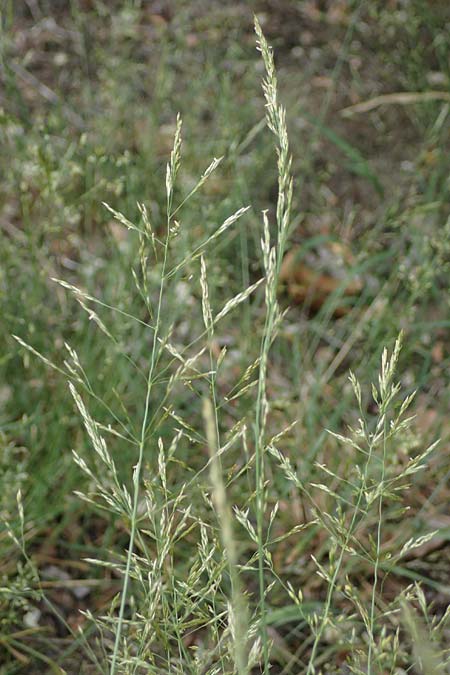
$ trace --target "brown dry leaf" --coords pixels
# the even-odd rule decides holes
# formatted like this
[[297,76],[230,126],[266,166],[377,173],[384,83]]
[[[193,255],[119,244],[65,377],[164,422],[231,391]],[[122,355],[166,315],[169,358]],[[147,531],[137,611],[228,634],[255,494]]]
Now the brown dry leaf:
[[[352,255],[349,249],[341,243],[333,242],[312,253],[304,254],[300,247],[292,248],[285,257],[281,268],[280,279],[286,286],[288,294],[293,301],[300,304],[306,303],[315,310],[319,309],[334,292],[343,287],[344,296],[357,296],[361,291],[363,286],[360,279],[353,277],[349,277],[350,266],[353,261]],[[334,311],[335,316],[342,316],[348,312],[348,306],[337,306]]]

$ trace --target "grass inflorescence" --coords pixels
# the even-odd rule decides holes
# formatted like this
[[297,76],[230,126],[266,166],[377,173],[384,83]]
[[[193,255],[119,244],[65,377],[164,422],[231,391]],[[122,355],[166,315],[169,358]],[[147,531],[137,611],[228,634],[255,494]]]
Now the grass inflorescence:
[[[232,117],[231,79],[223,78],[217,105],[231,125],[216,143],[204,138],[217,129],[203,110],[207,133],[195,130],[191,111],[197,104],[195,80],[188,101],[171,92],[171,104],[179,103],[184,115],[161,109],[171,84],[164,76],[171,55],[162,54],[150,121],[130,111],[130,133],[147,147],[133,160],[121,134],[113,151],[99,150],[104,129],[84,130],[88,121],[13,62],[4,73],[14,105],[2,118],[7,142],[17,148],[22,94],[12,74],[20,74],[56,107],[46,132],[30,129],[32,159],[9,170],[8,181],[20,191],[20,201],[7,211],[4,239],[8,285],[15,278],[24,312],[17,312],[12,293],[5,294],[5,374],[20,368],[14,392],[0,387],[8,411],[15,403],[22,416],[9,412],[0,431],[4,564],[0,608],[0,647],[11,672],[44,667],[51,672],[79,672],[219,675],[444,672],[449,671],[447,582],[439,556],[447,551],[448,525],[444,512],[446,429],[433,396],[445,389],[447,316],[439,314],[435,298],[447,288],[448,221],[437,234],[445,203],[444,161],[437,149],[448,114],[447,97],[423,92],[342,107],[342,120],[370,112],[381,129],[379,105],[425,106],[410,123],[427,129],[422,170],[427,190],[411,189],[403,203],[393,197],[381,219],[358,226],[358,211],[335,211],[330,166],[320,171],[313,153],[322,137],[344,162],[348,182],[360,181],[376,200],[388,189],[375,165],[326,121],[343,63],[358,70],[352,39],[360,24],[376,18],[388,37],[401,29],[401,16],[344,4],[345,32],[336,68],[317,85],[329,89],[319,114],[298,113],[289,86],[290,67],[277,71],[263,13],[254,23],[266,123],[252,121],[251,104]],[[114,73],[115,54],[96,73],[107,85],[101,95],[116,102],[117,128],[123,130],[130,84],[140,82],[141,69]],[[129,3],[111,21],[111,31],[126,52],[144,20],[140,3]],[[84,13],[73,2],[72,15],[82,53],[89,31]],[[61,119],[79,126],[78,141],[61,148]],[[165,35],[170,21],[155,8],[148,24]],[[406,82],[422,86],[418,55]],[[444,76],[443,36],[435,50]],[[14,13],[12,7],[1,17],[4,34]],[[329,210],[343,225],[332,232]],[[245,83],[247,96],[256,79],[254,71]],[[215,88],[215,69],[209,64],[209,86]],[[251,58],[245,53],[233,57],[240,66]],[[306,127],[312,132],[300,143],[296,135]],[[32,226],[47,213],[42,231]],[[312,213],[324,222],[314,230]],[[352,253],[351,231],[360,249]],[[166,122],[152,130],[159,114]],[[288,128],[290,103],[294,133]],[[30,2],[31,13],[44,11]]]

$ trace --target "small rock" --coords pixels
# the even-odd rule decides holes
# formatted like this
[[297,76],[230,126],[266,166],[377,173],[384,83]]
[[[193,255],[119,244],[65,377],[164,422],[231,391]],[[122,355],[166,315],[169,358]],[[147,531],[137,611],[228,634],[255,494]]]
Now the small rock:
[[23,618],[24,625],[28,628],[34,628],[38,627],[41,616],[41,611],[37,608],[33,608],[26,613]]

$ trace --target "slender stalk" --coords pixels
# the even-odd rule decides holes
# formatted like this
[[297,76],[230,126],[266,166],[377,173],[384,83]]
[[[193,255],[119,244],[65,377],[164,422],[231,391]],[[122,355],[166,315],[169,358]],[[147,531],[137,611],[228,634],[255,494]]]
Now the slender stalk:
[[133,485],[134,489],[130,536],[125,573],[120,605],[117,629],[115,639],[113,656],[110,673],[112,675],[116,673],[117,660],[123,625],[124,613],[127,597],[132,559],[136,534],[138,505],[140,492],[139,488],[146,440],[147,425],[149,413],[153,379],[153,374],[156,362],[156,353],[159,334],[166,265],[167,261],[168,241],[170,232],[169,223],[168,225],[161,280],[155,329],[147,381],[147,386],[143,418],[141,428],[138,460],[133,473]]
[[255,454],[256,488],[256,509],[258,552],[258,577],[260,622],[263,651],[264,671],[265,675],[269,672],[269,652],[267,634],[265,602],[264,559],[264,543],[263,539],[264,531],[264,513],[265,509],[264,490],[264,457],[263,434],[264,430],[263,407],[265,397],[266,381],[266,368],[268,347],[264,338],[262,349],[262,361],[264,361],[260,368],[256,409],[255,434],[256,443]]
[[[203,414],[207,435],[208,446],[211,458],[210,473],[213,485],[214,496],[220,520],[222,538],[227,555],[227,560],[231,581],[233,605],[235,606],[236,582],[237,573],[236,569],[237,559],[232,531],[231,515],[226,500],[226,495],[222,477],[222,462],[218,451],[220,447],[220,433],[218,417],[218,405],[216,387],[217,366],[214,362],[212,347],[212,342],[214,335],[214,327],[211,308],[209,302],[205,263],[202,257],[202,275],[204,275],[202,283],[203,301],[203,316],[206,329],[210,368],[210,376],[209,385],[211,400],[203,399]],[[218,646],[220,663],[223,670],[225,669],[223,653],[219,642]],[[242,671],[242,665],[237,657],[235,661],[240,675]],[[217,616],[216,603],[216,597],[212,599],[214,612]]]
[[149,415],[154,370],[157,360],[157,350],[159,346],[159,336],[161,321],[161,310],[165,284],[170,234],[170,228],[172,213],[173,191],[174,182],[179,167],[181,142],[181,119],[178,115],[173,149],[167,166],[166,181],[167,201],[166,220],[166,234],[157,309],[152,348],[148,373],[144,412],[141,426],[138,461],[133,472],[133,502],[131,516],[131,527],[126,566],[113,653],[110,675],[115,675],[123,626],[124,614],[128,591],[132,559],[133,555],[137,524],[137,517],[140,489],[139,491]]
[[316,633],[310,656],[306,675],[314,675],[315,671],[314,662],[317,654],[317,650],[327,622],[338,575],[342,566],[344,554],[353,533],[355,529],[357,517],[363,497],[366,486],[367,473],[371,460],[374,447],[370,446],[366,467],[366,471],[363,477],[363,481],[359,491],[358,496],[350,524],[346,534],[346,538],[341,547],[340,554],[335,566],[334,571],[328,586],[326,599],[320,626]]
[[260,361],[254,430],[255,446],[256,512],[258,559],[258,572],[260,629],[263,651],[264,674],[268,675],[270,666],[269,659],[269,650],[266,621],[264,568],[265,564],[264,540],[265,488],[264,456],[265,448],[265,436],[268,407],[266,388],[267,373],[269,352],[276,333],[276,322],[280,315],[276,296],[280,271],[288,235],[292,193],[291,162],[284,108],[278,102],[277,80],[272,50],[269,46],[256,19],[255,30],[257,37],[257,45],[262,56],[266,71],[266,76],[262,83],[266,104],[266,124],[274,135],[278,160],[277,164],[278,174],[278,192],[276,212],[277,235],[275,245],[271,248],[268,220],[264,212],[264,237],[262,242],[266,281],[266,316],[260,352]]
[[225,550],[231,585],[231,589],[234,626],[234,661],[237,675],[248,675],[248,661],[246,653],[246,647],[248,627],[247,618],[247,609],[239,578],[238,565],[238,553],[233,531],[233,521],[231,511],[227,500],[227,496],[222,474],[222,469],[217,442],[216,417],[213,405],[210,399],[205,397],[203,403],[203,413],[209,450],[211,456],[210,473],[214,501],[220,521],[222,542]]
[[[402,333],[396,340],[394,351],[389,359],[386,348],[383,352],[379,380],[379,393],[374,386],[374,399],[379,408],[378,420],[374,433],[370,433],[367,424],[364,420],[364,435],[368,445],[368,455],[352,519],[346,534],[346,538],[341,548],[339,559],[328,587],[327,598],[320,626],[316,634],[308,665],[307,675],[313,675],[315,671],[314,663],[319,643],[328,619],[332,596],[335,588],[338,572],[342,564],[343,556],[354,530],[357,516],[362,499],[367,489],[369,474],[376,446],[381,439],[383,443],[383,452],[381,473],[379,485],[379,495],[375,496],[378,501],[378,520],[376,558],[374,568],[374,582],[372,590],[371,606],[368,624],[369,639],[368,656],[368,675],[372,673],[372,657],[374,644],[375,602],[380,563],[383,497],[385,484],[386,468],[386,447],[389,431],[387,416],[389,407],[399,387],[392,382],[401,347]],[[364,417],[361,405],[361,395],[359,385],[356,380],[351,378],[358,401],[362,421]]]
[[373,648],[375,644],[374,634],[375,618],[375,604],[378,581],[380,561],[382,526],[383,489],[385,478],[386,456],[386,444],[388,431],[386,417],[384,423],[383,450],[383,459],[381,473],[381,487],[378,505],[378,518],[376,550],[376,558],[374,566],[374,579],[371,598],[371,603],[369,624],[370,628],[367,671],[368,675],[372,675],[372,658]]

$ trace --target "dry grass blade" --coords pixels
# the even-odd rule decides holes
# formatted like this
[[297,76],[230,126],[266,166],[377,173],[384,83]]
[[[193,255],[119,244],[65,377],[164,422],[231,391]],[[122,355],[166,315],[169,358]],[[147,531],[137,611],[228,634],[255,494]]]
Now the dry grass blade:
[[419,103],[424,103],[432,101],[450,101],[450,93],[445,91],[428,91],[424,92],[400,92],[382,95],[373,98],[363,102],[341,109],[340,114],[344,117],[349,117],[355,114],[367,113],[379,107],[387,105],[409,105]]

